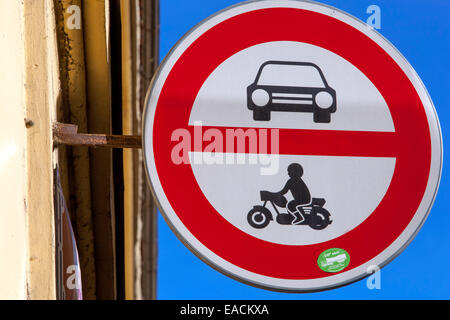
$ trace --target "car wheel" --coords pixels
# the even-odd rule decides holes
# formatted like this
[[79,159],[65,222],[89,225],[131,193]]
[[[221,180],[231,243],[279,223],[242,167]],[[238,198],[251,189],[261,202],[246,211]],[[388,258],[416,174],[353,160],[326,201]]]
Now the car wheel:
[[270,116],[270,111],[264,108],[265,109],[254,109],[253,112],[253,119],[256,121],[270,121],[271,117]]
[[331,114],[329,111],[319,110],[316,109],[314,112],[314,122],[319,123],[330,123],[331,121]]

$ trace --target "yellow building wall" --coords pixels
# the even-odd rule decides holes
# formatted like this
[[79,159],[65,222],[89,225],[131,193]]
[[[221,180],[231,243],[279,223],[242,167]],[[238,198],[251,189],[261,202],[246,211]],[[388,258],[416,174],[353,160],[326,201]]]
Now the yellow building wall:
[[26,132],[26,181],[27,187],[25,199],[27,235],[27,298],[32,299],[56,299],[56,263],[55,250],[56,246],[53,186],[53,168],[58,163],[53,143],[52,127],[55,120],[57,107],[60,102],[61,94],[54,8],[52,0],[23,0],[24,10],[23,16],[24,26],[25,59],[24,63],[25,69],[24,83],[25,93],[25,99],[24,103],[25,115],[29,122]]
[[[53,171],[58,162],[59,148],[53,145],[52,127],[57,118],[57,111],[66,107],[65,92],[64,64],[59,63],[57,31],[66,27],[56,24],[55,5],[57,13],[61,4],[81,4],[85,27],[95,33],[97,37],[82,35],[83,29],[73,32],[86,47],[72,48],[84,54],[87,62],[86,84],[78,83],[72,85],[73,90],[86,86],[86,104],[89,110],[87,127],[79,129],[93,133],[110,133],[110,94],[109,9],[110,1],[72,0],[22,0],[0,0],[0,137],[0,299],[57,299],[57,274],[55,227],[55,215],[53,203]],[[155,298],[156,249],[155,210],[142,170],[142,153],[126,150],[122,169],[124,176],[124,226],[118,225],[124,229],[124,279],[127,299]],[[152,49],[156,44],[156,32],[157,1],[121,0],[122,26],[122,60],[123,114],[123,134],[139,134],[143,92],[147,89],[149,76],[154,72],[156,56]],[[96,279],[85,276],[83,280],[92,286],[92,295],[84,298],[115,298],[116,284],[114,219],[112,205],[115,196],[111,190],[111,151],[103,150],[109,164],[104,169],[104,183],[93,185],[92,196],[99,190],[104,196],[101,204],[99,200],[93,201],[95,227],[95,271],[102,275]],[[90,150],[91,176],[98,180],[100,175],[95,166],[104,163],[93,155],[99,152]],[[82,188],[86,194],[91,192],[76,182],[75,188]],[[152,64],[141,70],[141,61],[143,65]],[[100,126],[96,119],[104,119]],[[74,40],[69,45],[77,46]],[[98,20],[99,11],[103,19]],[[100,43],[98,38],[107,40]]]
[[0,265],[0,299],[52,299],[56,298],[55,267],[55,250],[53,198],[53,169],[54,161],[52,127],[60,90],[59,85],[53,4],[50,0],[35,1],[31,0],[18,1],[0,0],[0,86]]
[[19,1],[0,0],[0,49],[0,68],[1,72],[0,83],[0,224],[0,299],[26,299],[26,272],[25,268],[26,256],[26,240],[25,211],[24,200],[26,193],[25,171],[26,165],[25,153],[26,145],[24,118],[24,92],[23,88],[24,80],[23,64],[24,58],[23,27],[22,23],[23,7]]

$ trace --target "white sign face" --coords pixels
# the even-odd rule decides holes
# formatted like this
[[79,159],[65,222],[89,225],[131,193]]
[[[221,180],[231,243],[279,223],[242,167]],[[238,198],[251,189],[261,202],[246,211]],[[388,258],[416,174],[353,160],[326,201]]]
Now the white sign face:
[[431,207],[440,178],[442,151],[439,124],[430,98],[414,70],[393,46],[365,24],[339,10],[310,2],[277,0],[248,2],[230,8],[204,21],[181,40],[165,60],[154,80],[148,98],[144,122],[144,144],[147,170],[152,189],[166,220],[182,241],[201,258],[220,271],[246,283],[270,289],[296,292],[321,290],[343,285],[364,277],[372,266],[382,267],[407,246],[423,223]]
[[[325,49],[309,44],[296,42],[278,41],[256,45],[237,53],[226,60],[209,76],[196,97],[189,119],[189,125],[200,123],[206,127],[278,128],[295,129],[299,128],[312,129],[391,132],[395,131],[389,109],[382,96],[373,84],[364,74],[343,58]],[[351,230],[362,222],[375,210],[389,187],[395,166],[395,158],[308,156],[290,154],[272,158],[269,164],[251,164],[247,161],[234,165],[224,165],[220,163],[193,163],[194,174],[204,195],[223,217],[239,229],[260,239],[280,244],[295,245],[304,245],[331,240]],[[254,82],[260,67],[266,62],[271,60],[280,61],[312,61],[321,68],[328,84],[336,90],[338,110],[330,123],[313,123],[311,113],[297,113],[283,112],[273,113],[271,120],[266,122],[255,122],[247,107],[247,93],[244,89]],[[313,196],[327,199],[327,209],[332,213],[334,223],[328,227],[327,232],[318,232],[310,228],[289,228],[275,223],[262,230],[255,229],[248,224],[246,216],[242,214],[244,208],[251,208],[260,201],[258,186],[263,190],[280,191],[288,179],[287,168],[291,163],[301,163],[305,172],[303,178]],[[321,86],[320,80],[307,73],[305,79],[298,79],[303,74],[294,69],[294,73],[287,73],[287,79],[281,78],[276,72],[268,73],[263,80],[272,84],[282,81],[284,86],[293,86],[300,80],[301,84],[317,80],[313,85]],[[286,196],[287,200],[294,200],[290,191]],[[268,175],[261,175],[262,168],[266,168]],[[350,193],[354,201],[345,200]],[[226,193],[230,197],[222,197]]]
[[[201,88],[196,99],[190,115],[189,124],[193,125],[195,121],[201,121],[204,126],[261,127],[269,128],[342,130],[390,132],[395,131],[389,109],[382,95],[368,78],[352,64],[340,56],[320,47],[304,43],[289,41],[275,41],[256,45],[241,51],[227,59],[213,71]],[[269,122],[255,122],[252,117],[248,115],[246,88],[254,81],[261,66],[266,62],[271,60],[291,62],[306,62],[313,61],[322,71],[329,86],[335,89],[339,112],[334,112],[331,123],[317,123],[313,121],[311,113],[274,112]],[[285,86],[295,86],[298,81],[298,77],[303,75],[300,69],[298,73],[294,66],[294,72],[286,74],[287,79],[282,79],[275,69],[270,75],[270,69],[266,76],[270,84],[282,81]],[[308,74],[305,83],[315,79]]]
[[[395,158],[369,158],[280,155],[277,173],[273,175],[261,175],[259,165],[246,164],[238,165],[205,164],[201,165],[196,164],[192,165],[195,177],[204,195],[215,209],[230,223],[244,232],[262,240],[284,245],[308,245],[327,241],[338,237],[353,229],[363,222],[376,208],[384,196],[389,186],[395,167]],[[300,163],[304,170],[303,179],[313,197],[322,198],[326,200],[325,208],[329,211],[333,222],[322,231],[318,231],[303,225],[292,227],[277,223],[272,221],[268,226],[261,229],[254,228],[248,222],[246,213],[256,205],[263,205],[260,196],[260,191],[267,190],[274,192],[282,190],[289,178],[287,168],[292,163]],[[288,202],[295,200],[289,191],[285,196]],[[272,204],[268,204],[267,208],[275,215]],[[286,207],[276,208],[286,214]]]

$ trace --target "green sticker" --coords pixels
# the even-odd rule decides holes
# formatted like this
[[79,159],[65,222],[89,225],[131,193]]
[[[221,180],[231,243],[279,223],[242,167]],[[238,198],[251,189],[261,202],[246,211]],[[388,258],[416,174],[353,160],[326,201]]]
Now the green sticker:
[[332,248],[327,250],[326,250],[320,254],[317,261],[318,265],[323,271],[332,273],[341,271],[349,265],[350,261],[350,257],[347,251],[339,248]]

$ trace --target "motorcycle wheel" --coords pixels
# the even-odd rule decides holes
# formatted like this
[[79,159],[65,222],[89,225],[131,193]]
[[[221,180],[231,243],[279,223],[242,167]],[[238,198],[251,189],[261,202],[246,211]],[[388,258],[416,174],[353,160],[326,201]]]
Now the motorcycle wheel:
[[270,222],[272,218],[270,211],[266,208],[261,206],[258,206],[251,209],[247,215],[247,220],[250,225],[251,226],[257,229],[262,229],[266,227]]
[[319,207],[318,208],[314,208],[315,213],[311,220],[310,227],[315,230],[321,230],[327,227],[330,223],[330,214],[326,209]]

